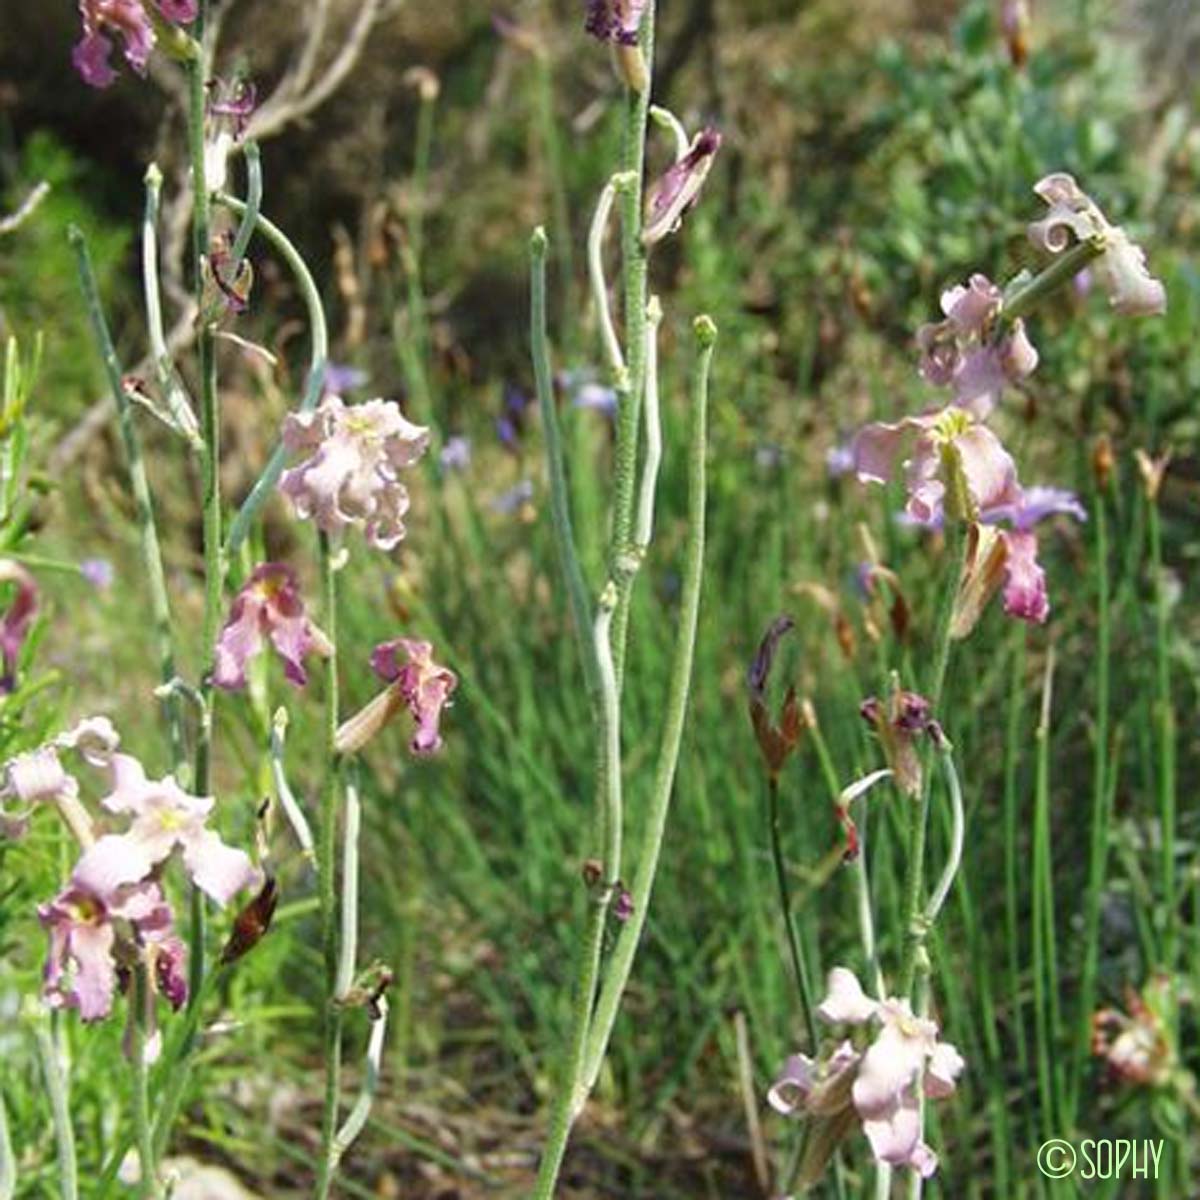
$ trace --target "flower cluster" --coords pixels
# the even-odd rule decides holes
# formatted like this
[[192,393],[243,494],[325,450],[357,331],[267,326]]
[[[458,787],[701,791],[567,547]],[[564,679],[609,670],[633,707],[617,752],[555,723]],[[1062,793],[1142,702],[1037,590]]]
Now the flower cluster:
[[361,710],[342,725],[337,732],[335,746],[339,753],[354,753],[369,741],[400,709],[407,709],[417,724],[410,744],[410,750],[417,756],[431,755],[442,747],[439,725],[442,713],[458,683],[455,673],[433,661],[433,648],[430,642],[401,638],[377,646],[370,657],[373,670],[388,686]]
[[158,0],[153,6],[140,0],[78,0],[84,36],[73,50],[72,61],[80,75],[91,87],[106,88],[115,80],[116,74],[109,61],[113,46],[111,36],[120,37],[126,62],[139,75],[144,75],[149,58],[158,38],[155,26],[190,24],[197,16],[197,0]]
[[349,527],[362,527],[369,545],[385,551],[394,548],[405,535],[403,520],[409,506],[408,492],[399,479],[399,471],[415,464],[429,446],[429,431],[406,420],[395,402],[377,399],[348,407],[337,395],[329,395],[310,413],[289,414],[283,428],[283,444],[289,452],[307,455],[300,464],[284,472],[279,489],[291,500],[300,519],[311,519],[327,534]]
[[951,1095],[965,1063],[955,1046],[939,1040],[939,1028],[933,1020],[914,1014],[907,1000],[893,998],[877,1000],[867,996],[854,973],[838,966],[829,972],[827,994],[817,1011],[829,1023],[856,1026],[876,1025],[875,1037],[865,1050],[858,1050],[850,1040],[844,1040],[822,1061],[799,1054],[789,1057],[768,1095],[769,1104],[783,1115],[804,1115],[823,1121],[825,1136],[811,1139],[823,1155],[822,1161],[807,1163],[803,1173],[809,1182],[853,1124],[860,1124],[879,1163],[911,1167],[926,1178],[937,1169],[937,1156],[923,1139],[921,1095],[935,1099]]
[[[37,911],[51,941],[44,976],[44,994],[51,1007],[76,1008],[86,1022],[108,1017],[118,985],[125,987],[132,969],[142,964],[159,993],[176,1009],[187,999],[185,948],[174,932],[174,916],[160,881],[164,868],[177,855],[191,881],[218,904],[226,904],[237,892],[256,883],[261,874],[244,852],[229,846],[207,824],[215,803],[212,798],[189,795],[172,777],[151,781],[137,758],[119,751],[119,736],[107,718],[90,718],[36,750],[15,757],[4,765],[0,799],[26,806],[20,815],[7,814],[2,828],[10,837],[24,832],[37,806],[55,807],[80,844],[82,852],[64,889]],[[80,801],[79,781],[62,763],[66,752],[73,752],[107,780],[108,790],[98,804],[107,814],[127,822],[123,831],[104,831]]]
[[[907,492],[906,517],[915,524],[937,528],[947,519],[971,524],[969,559],[952,627],[954,637],[968,634],[991,596],[1003,586],[1006,613],[1032,623],[1043,623],[1051,610],[1033,526],[1058,512],[1085,519],[1077,498],[1059,489],[1021,486],[1014,461],[987,422],[1006,388],[1031,376],[1040,361],[1019,314],[1011,311],[1012,295],[1032,285],[1018,278],[1006,291],[978,272],[941,295],[943,320],[918,330],[919,374],[932,385],[950,389],[953,397],[946,406],[896,421],[871,423],[859,431],[850,447],[855,471],[862,482],[884,483],[890,478],[903,447],[911,442],[913,451],[903,460]],[[1109,292],[1114,309],[1125,314],[1160,313],[1166,308],[1162,284],[1148,275],[1143,254],[1122,229],[1112,226],[1069,175],[1053,174],[1040,181],[1033,190],[1051,207],[1046,217],[1030,226],[1030,237],[1039,248],[1057,254],[1067,248],[1070,235],[1094,248],[1093,270]]]

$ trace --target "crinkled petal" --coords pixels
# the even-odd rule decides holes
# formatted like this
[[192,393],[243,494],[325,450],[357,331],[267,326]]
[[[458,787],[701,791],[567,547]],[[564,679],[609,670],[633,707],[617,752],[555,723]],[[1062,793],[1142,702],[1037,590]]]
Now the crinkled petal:
[[895,1104],[900,1093],[914,1081],[925,1059],[926,1047],[923,1038],[908,1036],[897,1024],[886,1024],[864,1054],[853,1089],[855,1107],[864,1118],[874,1118],[886,1113]]
[[768,1103],[778,1112],[785,1116],[790,1115],[802,1108],[815,1082],[814,1060],[798,1053],[786,1059],[779,1075],[768,1092]]
[[1015,464],[995,434],[985,426],[974,424],[954,438],[953,445],[958,454],[964,475],[973,500],[981,510],[997,505],[1018,502],[1020,495]]
[[820,1016],[829,1023],[863,1024],[878,1013],[878,1003],[867,996],[854,973],[845,967],[835,967],[829,971],[827,982],[827,993],[817,1010]]
[[1040,625],[1045,622],[1050,610],[1044,572],[1037,560],[1037,538],[1031,532],[1012,532],[1003,534],[1007,551],[1005,566],[1006,580],[1003,595],[1006,614]]
[[162,858],[154,853],[161,848],[150,842],[124,834],[110,834],[102,837],[80,857],[71,877],[76,885],[102,898],[110,896],[121,886],[142,880]]
[[114,82],[116,74],[110,63],[110,57],[113,47],[112,42],[100,33],[85,35],[72,51],[72,63],[81,77],[89,86],[100,89],[106,88]]
[[213,831],[205,829],[184,841],[183,858],[185,867],[196,885],[220,905],[224,905],[237,891],[258,883],[259,873],[248,856],[242,851],[229,846]]
[[878,1161],[894,1166],[913,1165],[914,1155],[922,1144],[920,1113],[914,1098],[907,1095],[902,1099],[897,1099],[888,1108],[877,1115],[863,1121],[863,1130],[869,1140],[874,1156]]
[[956,1080],[965,1067],[965,1061],[954,1045],[944,1042],[937,1042],[930,1054],[923,1078],[924,1093],[931,1098],[943,1098],[953,1093],[956,1085]]

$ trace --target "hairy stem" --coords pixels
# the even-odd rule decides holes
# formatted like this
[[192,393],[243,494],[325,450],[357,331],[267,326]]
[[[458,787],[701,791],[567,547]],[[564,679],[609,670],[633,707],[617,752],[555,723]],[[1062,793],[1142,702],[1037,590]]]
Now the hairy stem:
[[587,1043],[586,1085],[589,1091],[596,1083],[644,927],[666,827],[686,715],[692,672],[702,584],[705,537],[707,426],[708,384],[717,330],[706,317],[697,322],[698,352],[692,387],[692,420],[688,452],[688,538],[684,556],[681,601],[675,646],[670,670],[666,714],[651,793],[639,849],[637,869],[631,892],[633,911],[620,934],[610,960]]

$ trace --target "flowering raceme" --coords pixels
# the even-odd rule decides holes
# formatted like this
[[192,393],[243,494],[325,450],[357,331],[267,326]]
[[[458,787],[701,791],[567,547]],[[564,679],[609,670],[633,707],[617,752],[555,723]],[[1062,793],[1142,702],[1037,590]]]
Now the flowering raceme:
[[[852,971],[838,966],[829,972],[827,995],[816,1011],[827,1023],[857,1025],[877,1024],[877,1034],[868,1048],[860,1053],[850,1041],[843,1041],[823,1063],[798,1054],[789,1058],[767,1098],[775,1109],[785,1115],[799,1113],[834,1121],[835,1137],[847,1132],[852,1117],[860,1123],[878,1161],[894,1166],[910,1166],[925,1178],[937,1169],[937,1156],[923,1140],[920,1094],[936,1099],[950,1095],[965,1064],[954,1045],[940,1041],[937,1023],[914,1014],[907,1000],[892,998],[878,1001],[867,996]],[[835,1140],[825,1148],[831,1154]]]
[[305,659],[312,653],[326,658],[333,650],[327,637],[307,616],[294,571],[287,564],[263,563],[255,569],[237,596],[216,644],[213,684],[226,690],[239,690],[246,685],[246,664],[261,651],[264,639],[269,641],[283,662],[285,675],[296,686],[303,687],[307,681]]
[[[84,35],[72,52],[72,61],[84,81],[94,88],[106,88],[116,79],[116,73],[108,60],[114,46],[108,34],[120,37],[126,62],[139,75],[144,74],[150,54],[156,42],[154,19],[142,0],[78,0]],[[157,14],[162,21],[177,24],[189,24],[197,18],[197,0],[157,0]]]
[[403,518],[410,504],[407,491],[397,473],[415,463],[429,446],[429,431],[406,420],[395,402],[378,399],[350,407],[331,394],[312,413],[288,415],[283,428],[283,444],[289,452],[307,454],[303,462],[283,473],[279,488],[291,500],[299,517],[313,520],[324,533],[335,533],[349,526],[362,527],[369,544],[381,550],[392,550],[405,535]]

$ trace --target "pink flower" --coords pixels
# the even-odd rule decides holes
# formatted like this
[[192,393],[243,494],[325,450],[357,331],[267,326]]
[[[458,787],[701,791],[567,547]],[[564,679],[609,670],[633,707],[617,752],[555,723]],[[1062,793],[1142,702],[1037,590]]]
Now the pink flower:
[[855,468],[860,481],[882,483],[889,478],[904,439],[911,432],[917,433],[914,455],[906,461],[908,499],[906,510],[912,519],[925,525],[935,521],[948,501],[955,516],[971,518],[977,511],[1019,502],[1021,494],[1014,462],[996,436],[967,409],[953,404],[941,411],[903,419],[896,423],[872,423],[859,431],[852,444]]
[[953,386],[959,404],[972,410],[982,420],[998,401],[1004,387],[1034,372],[1039,360],[1038,353],[1027,337],[1022,320],[1015,320],[1007,331],[997,324],[1003,305],[1003,293],[986,276],[976,273],[965,283],[943,292],[940,303],[946,319],[939,323],[923,325],[917,332],[917,342],[922,354],[919,370],[923,378],[936,386]]
[[768,1102],[780,1115],[790,1116],[800,1112],[816,1116],[831,1115],[845,1108],[850,1101],[852,1085],[862,1056],[849,1041],[842,1041],[827,1059],[818,1061],[801,1054],[790,1056],[768,1093]]
[[404,536],[403,518],[410,504],[406,488],[399,482],[398,471],[414,464],[429,446],[429,431],[406,420],[395,402],[379,399],[347,407],[338,396],[327,396],[311,414],[290,414],[284,423],[283,442],[288,451],[309,455],[303,462],[283,474],[279,487],[292,501],[299,518],[312,518],[320,529],[330,534],[349,526],[363,527],[368,542],[378,549],[391,550]]
[[113,754],[110,764],[113,791],[100,802],[111,813],[128,814],[133,820],[125,833],[105,835],[82,854],[73,874],[74,883],[96,897],[110,897],[122,886],[140,881],[179,848],[187,872],[197,886],[222,906],[239,890],[255,883],[260,875],[244,852],[229,846],[205,824],[215,804],[211,797],[197,797],[184,792],[171,775],[160,781],[149,781],[139,761],[127,754]]
[[301,688],[308,681],[305,660],[312,653],[327,657],[332,649],[326,636],[307,616],[294,571],[284,563],[263,563],[255,569],[234,600],[229,616],[218,638],[212,679],[215,685],[226,690],[239,690],[246,685],[246,664],[261,651],[264,639],[269,641],[283,662],[285,677]]
[[1093,263],[1093,272],[1107,292],[1113,309],[1125,315],[1159,315],[1166,311],[1167,300],[1164,285],[1149,274],[1144,253],[1121,227],[1111,225],[1095,202],[1079,187],[1071,175],[1062,172],[1049,174],[1035,185],[1033,190],[1050,207],[1046,217],[1029,225],[1029,235],[1034,244],[1052,254],[1066,250],[1072,236],[1079,241],[1097,241],[1104,250]]
[[[457,685],[457,678],[453,672],[433,661],[431,644],[420,640],[402,638],[376,646],[371,658],[372,668],[389,686],[339,728],[335,742],[338,753],[353,753],[364,745],[402,708],[406,708],[418,724],[410,743],[410,750],[417,755],[431,755],[442,747],[439,726],[441,715]],[[408,661],[400,662],[401,652]]]
[[[44,746],[34,750],[20,754],[4,764],[0,789],[0,835],[12,838],[22,837],[27,832],[31,807],[39,803],[55,803],[65,796],[75,797],[78,793],[77,783],[64,769],[54,747]],[[5,800],[14,800],[25,808],[26,812],[10,813],[4,807]]]
[[853,972],[838,966],[829,972],[827,996],[816,1011],[828,1022],[850,1024],[879,1023],[875,1039],[862,1056],[852,1088],[853,1103],[877,1159],[893,1165],[908,1165],[925,1177],[936,1171],[937,1157],[923,1141],[918,1089],[931,1098],[942,1098],[954,1092],[956,1079],[966,1064],[954,1046],[940,1041],[936,1022],[914,1015],[907,1000],[892,998],[880,1001],[867,997]]
[[647,203],[647,214],[642,236],[645,245],[653,245],[678,229],[684,216],[698,201],[700,193],[722,141],[722,135],[714,128],[706,127],[695,136],[686,152],[667,170],[650,191]]
[[186,950],[173,930],[173,914],[157,882],[147,882],[124,888],[105,899],[74,881],[53,900],[39,907],[38,914],[51,939],[44,974],[44,994],[51,1007],[78,1009],[83,1020],[92,1021],[109,1016],[118,979],[118,963],[126,966],[133,955],[144,954],[157,988],[177,1010],[187,1000]]
[[588,0],[585,27],[586,32],[601,40],[628,46],[637,45],[640,24],[648,0]]
[[[105,88],[115,80],[116,74],[108,60],[114,44],[106,34],[113,34],[121,39],[126,62],[138,75],[143,75],[156,39],[152,18],[142,0],[78,0],[84,35],[72,52],[73,63],[85,82],[96,88]],[[185,24],[195,20],[197,13],[196,0],[158,0],[158,10],[164,20],[178,24]]]
[[3,672],[0,676],[0,694],[11,692],[15,686],[20,653],[28,634],[37,611],[38,601],[38,590],[33,578],[27,570],[13,560],[3,559],[0,563],[0,583],[12,583],[16,585],[16,592],[7,610],[0,620],[0,657],[3,663]]

